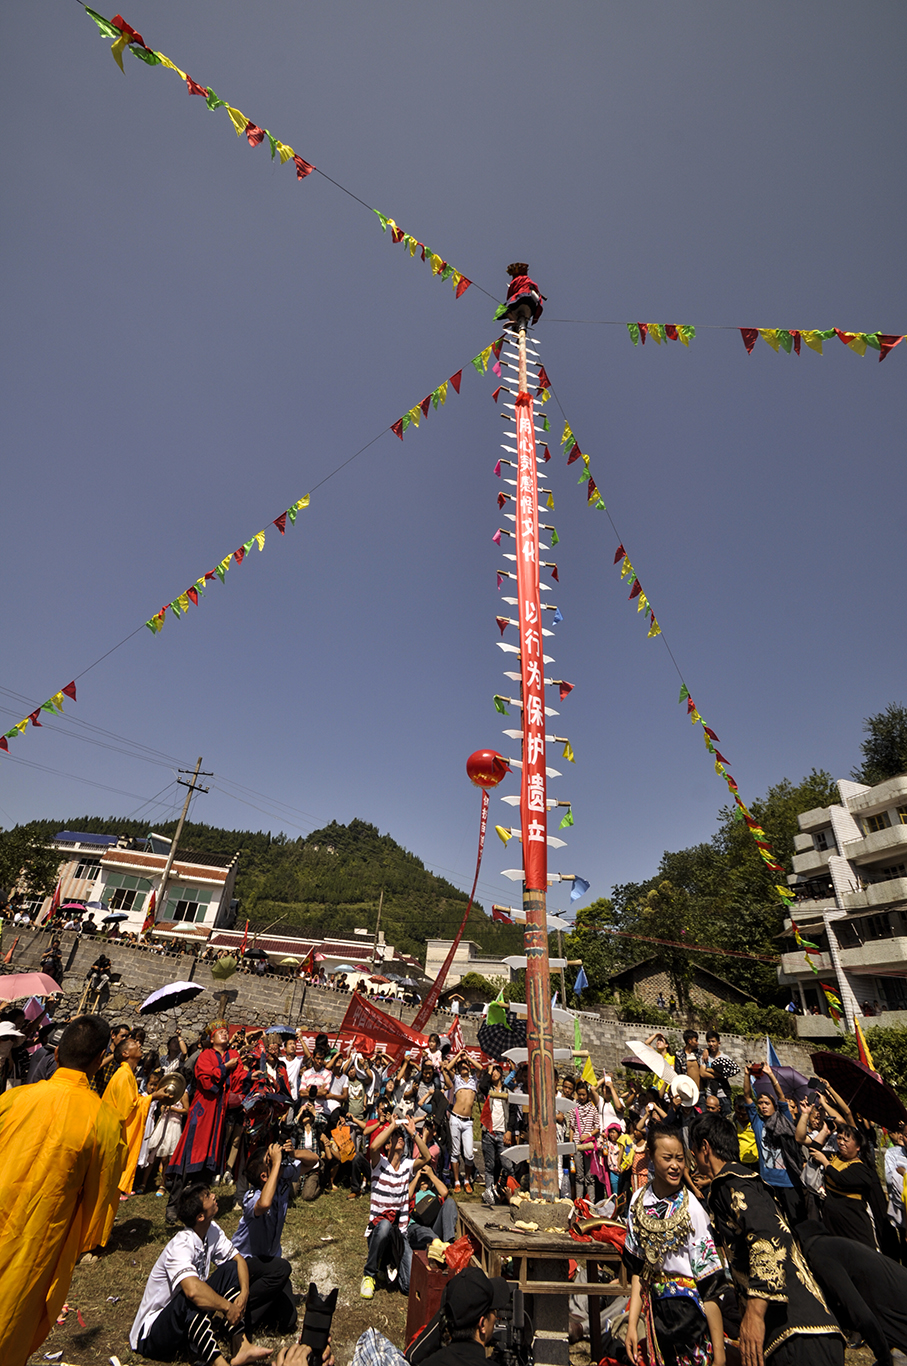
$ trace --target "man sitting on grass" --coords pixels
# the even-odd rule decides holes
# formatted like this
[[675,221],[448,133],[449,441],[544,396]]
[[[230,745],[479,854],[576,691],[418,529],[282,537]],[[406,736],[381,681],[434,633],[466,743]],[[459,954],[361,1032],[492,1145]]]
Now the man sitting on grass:
[[259,1324],[272,1319],[279,1321],[285,1309],[290,1271],[290,1263],[276,1257],[267,1262],[240,1254],[215,1221],[218,1200],[206,1184],[188,1185],[178,1201],[178,1213],[185,1227],[168,1242],[152,1268],[129,1338],[131,1349],[152,1360],[169,1361],[188,1353],[203,1366],[237,1366],[271,1357],[270,1349],[253,1347],[246,1333]]
[[[412,1250],[406,1237],[410,1214],[410,1184],[416,1174],[430,1163],[430,1155],[421,1134],[417,1130],[414,1116],[407,1119],[393,1118],[373,1136],[370,1148],[370,1160],[372,1169],[369,1225],[366,1234],[369,1246],[360,1293],[363,1299],[374,1297],[376,1278],[383,1265],[387,1266],[388,1280],[395,1280],[401,1292],[408,1292]],[[418,1159],[406,1158],[407,1134],[413,1139],[419,1151]]]
[[[304,1170],[318,1164],[317,1155],[307,1151],[293,1151],[289,1140],[284,1146],[275,1143],[254,1153],[248,1161],[246,1170],[250,1185],[242,1201],[243,1213],[233,1238],[233,1249],[247,1259],[254,1258],[268,1266],[282,1258],[281,1238],[293,1185],[300,1180]],[[296,1327],[297,1314],[288,1280],[283,1291],[284,1302],[280,1307],[280,1332],[290,1332]]]

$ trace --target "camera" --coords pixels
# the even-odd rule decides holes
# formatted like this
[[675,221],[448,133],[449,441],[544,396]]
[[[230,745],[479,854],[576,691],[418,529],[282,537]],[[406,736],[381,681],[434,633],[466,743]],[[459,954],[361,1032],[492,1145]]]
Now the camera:
[[532,1347],[534,1334],[531,1322],[525,1313],[523,1291],[515,1282],[510,1287],[510,1304],[497,1312],[495,1326],[491,1342],[491,1359],[501,1366],[531,1366],[534,1360]]
[[310,1283],[305,1302],[305,1313],[302,1331],[299,1341],[301,1345],[307,1345],[311,1348],[310,1366],[320,1366],[327,1346],[338,1296],[338,1288],[334,1288],[326,1295],[320,1294],[315,1283]]

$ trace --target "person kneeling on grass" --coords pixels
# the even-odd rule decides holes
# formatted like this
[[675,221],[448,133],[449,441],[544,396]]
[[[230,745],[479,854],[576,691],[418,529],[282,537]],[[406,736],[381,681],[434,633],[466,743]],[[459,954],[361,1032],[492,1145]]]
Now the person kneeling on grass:
[[648,1360],[663,1361],[669,1366],[724,1366],[725,1356],[721,1311],[713,1297],[723,1284],[723,1270],[702,1204],[684,1187],[685,1153],[677,1130],[661,1123],[650,1127],[647,1146],[653,1173],[650,1180],[634,1194],[628,1211],[624,1263],[632,1277],[625,1352],[633,1363],[646,1360],[639,1342],[645,1334]]
[[254,1327],[275,1320],[279,1323],[286,1306],[290,1264],[277,1256],[268,1262],[240,1254],[215,1221],[218,1200],[206,1184],[195,1184],[184,1189],[178,1203],[179,1216],[185,1227],[168,1242],[152,1268],[129,1338],[131,1350],[153,1360],[170,1361],[189,1352],[193,1360],[207,1366],[239,1366],[271,1357],[271,1349],[254,1347],[246,1334]]
[[448,1243],[454,1240],[457,1221],[457,1206],[446,1185],[436,1174],[430,1164],[418,1170],[410,1183],[409,1190],[411,1214],[406,1236],[412,1250],[426,1249],[436,1237]]
[[[417,1131],[414,1116],[407,1119],[393,1118],[375,1134],[370,1144],[371,1180],[370,1218],[366,1234],[369,1248],[359,1295],[365,1299],[373,1298],[377,1276],[383,1265],[389,1281],[395,1281],[402,1293],[408,1292],[412,1251],[406,1235],[410,1216],[410,1185],[415,1175],[430,1163],[430,1155],[421,1134]],[[417,1158],[406,1158],[407,1134],[413,1140],[419,1153]]]

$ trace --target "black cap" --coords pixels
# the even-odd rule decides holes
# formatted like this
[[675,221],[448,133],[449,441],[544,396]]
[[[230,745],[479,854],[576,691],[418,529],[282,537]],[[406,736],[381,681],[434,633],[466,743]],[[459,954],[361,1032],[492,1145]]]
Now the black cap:
[[467,1328],[478,1324],[480,1318],[493,1310],[503,1309],[509,1304],[510,1294],[507,1283],[502,1277],[488,1278],[481,1269],[469,1266],[459,1273],[446,1285],[443,1302],[454,1328]]

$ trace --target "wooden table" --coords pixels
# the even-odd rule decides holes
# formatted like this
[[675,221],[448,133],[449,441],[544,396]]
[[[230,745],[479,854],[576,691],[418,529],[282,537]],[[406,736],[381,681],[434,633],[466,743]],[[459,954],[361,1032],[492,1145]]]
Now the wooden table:
[[[593,1361],[601,1358],[600,1299],[629,1295],[629,1285],[619,1252],[610,1245],[597,1242],[578,1242],[565,1233],[547,1231],[531,1233],[510,1227],[510,1209],[470,1203],[459,1206],[458,1235],[468,1235],[473,1245],[475,1260],[489,1277],[501,1276],[503,1262],[512,1260],[517,1273],[512,1277],[526,1295],[552,1296],[587,1295],[589,1299],[590,1339]],[[586,1266],[587,1282],[570,1282],[567,1263],[571,1259]],[[549,1269],[552,1262],[563,1266],[562,1275],[552,1279]],[[599,1280],[599,1267],[604,1269],[608,1279]]]

